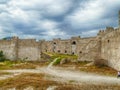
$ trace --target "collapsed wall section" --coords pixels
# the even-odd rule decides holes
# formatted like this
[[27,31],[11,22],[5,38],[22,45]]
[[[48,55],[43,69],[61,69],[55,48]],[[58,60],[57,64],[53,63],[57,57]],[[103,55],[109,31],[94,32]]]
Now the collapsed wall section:
[[53,39],[52,41],[48,41],[42,40],[41,42],[41,46],[40,44],[42,52],[52,52],[56,53],[69,54],[77,55],[79,42],[80,38],[79,36],[77,37],[72,37],[71,39],[61,40],[60,38],[56,39]]
[[53,52],[58,53],[67,54],[71,54],[70,47],[70,40],[59,40],[55,39],[57,40],[53,40]]

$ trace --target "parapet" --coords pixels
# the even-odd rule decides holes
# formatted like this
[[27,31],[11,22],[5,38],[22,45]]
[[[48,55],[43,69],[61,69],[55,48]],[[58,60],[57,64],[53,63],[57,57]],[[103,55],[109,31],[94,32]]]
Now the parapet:
[[13,40],[19,39],[19,37],[15,36],[13,36],[12,39]]
[[76,37],[71,37],[71,39],[80,39],[82,37],[78,36]]
[[53,39],[53,41],[58,41],[62,39],[60,38],[56,38],[58,39]]
[[101,36],[102,36],[107,34],[115,30],[113,27],[106,27],[106,29],[104,30],[100,30],[98,34],[96,35]]

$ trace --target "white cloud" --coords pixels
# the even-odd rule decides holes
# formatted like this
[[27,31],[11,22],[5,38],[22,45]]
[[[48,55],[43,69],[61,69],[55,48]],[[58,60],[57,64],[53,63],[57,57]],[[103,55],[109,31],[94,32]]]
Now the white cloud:
[[11,6],[15,8],[18,7],[25,10],[31,10],[32,9],[37,10],[43,14],[46,15],[53,16],[57,16],[65,14],[70,8],[73,0],[55,0],[57,1],[53,0],[22,0],[16,1],[18,0],[14,0],[10,1],[8,5],[9,5],[10,8]]
[[0,36],[19,35],[17,36],[24,37],[32,37],[49,39],[61,37],[64,38],[69,37],[73,35],[78,35],[87,36],[88,34],[91,35],[95,35],[95,34],[99,29],[104,27],[108,25],[115,25],[117,24],[113,22],[117,22],[117,14],[113,14],[118,11],[120,7],[120,0],[73,0],[1,0],[3,1],[1,5],[0,3]]
[[104,0],[106,1],[102,0],[90,0],[90,1],[80,4],[80,6],[74,11],[70,15],[66,16],[65,21],[66,19],[66,22],[70,23],[70,24],[73,28],[74,29],[78,29],[82,27],[88,27],[88,28],[103,24],[105,19],[106,24],[109,24],[111,20],[110,21],[110,17],[109,20],[107,17],[102,20],[102,18],[107,12],[111,10],[111,14],[112,14],[113,11],[112,10],[113,9],[117,7],[118,6],[120,6],[120,0]]
[[20,21],[22,20],[22,21],[26,22],[30,19],[28,14],[24,11],[19,8],[13,9],[14,8],[10,9],[12,8],[8,8],[8,10],[7,10],[10,15],[10,16],[12,19],[16,19]]
[[82,26],[88,26],[95,23],[94,22],[94,21],[99,19],[103,14],[104,13],[104,9],[101,4],[100,5],[98,0],[94,1],[92,1],[94,0],[90,1],[82,4],[84,4],[81,9],[81,4],[80,7],[77,8],[72,14],[67,16],[66,19],[69,23],[70,21],[70,23],[73,27],[74,28],[80,28]]
[[[35,36],[38,38],[37,36],[40,34],[47,35],[47,37],[55,37],[60,36],[65,34],[65,32],[61,30],[58,26],[59,26],[59,22],[57,22],[54,20],[50,20],[45,17],[47,16],[51,16],[49,17],[64,15],[70,8],[73,0],[65,0],[67,1],[61,0],[56,0],[58,1],[50,0],[18,0],[20,1],[14,0],[10,0],[7,4],[3,4],[0,8],[1,9],[5,11],[0,14],[0,17],[1,21],[0,26],[3,27],[3,31],[4,29],[8,32],[5,33],[9,33],[9,32],[13,35],[25,36],[25,33],[27,37],[34,37],[35,35],[32,35],[31,31],[32,32],[37,35]],[[46,38],[45,36],[44,38]]]
[[98,32],[98,30],[91,30],[89,31],[85,31],[81,32],[81,36],[84,37],[85,37],[88,36],[86,37],[95,36]]
[[0,27],[0,33],[3,33],[2,27]]
[[41,27],[46,30],[53,29],[55,29],[57,27],[58,23],[54,21],[47,20],[43,20],[42,22],[41,20]]
[[58,25],[60,24],[54,21],[46,20],[41,21],[43,22],[39,22],[39,26],[40,24],[39,28],[41,28],[45,30],[46,31],[41,34],[48,35],[50,37],[54,37],[52,36],[56,37],[55,36],[65,35],[65,32],[60,30],[59,28],[58,30]]

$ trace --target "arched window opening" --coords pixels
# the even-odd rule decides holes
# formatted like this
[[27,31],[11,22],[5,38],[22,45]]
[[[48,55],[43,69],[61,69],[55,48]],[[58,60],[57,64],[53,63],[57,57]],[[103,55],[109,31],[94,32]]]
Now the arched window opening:
[[65,52],[66,53],[67,53],[66,49]]
[[54,45],[56,45],[56,42],[54,42]]
[[111,40],[106,41],[109,43],[110,41]]
[[73,40],[72,45],[76,45],[76,42],[74,41]]

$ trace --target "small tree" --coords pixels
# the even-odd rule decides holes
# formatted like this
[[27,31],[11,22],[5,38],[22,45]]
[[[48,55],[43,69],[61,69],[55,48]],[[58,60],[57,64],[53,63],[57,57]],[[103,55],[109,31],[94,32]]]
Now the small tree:
[[1,52],[0,50],[0,62],[1,62],[5,61],[5,57],[2,50]]

